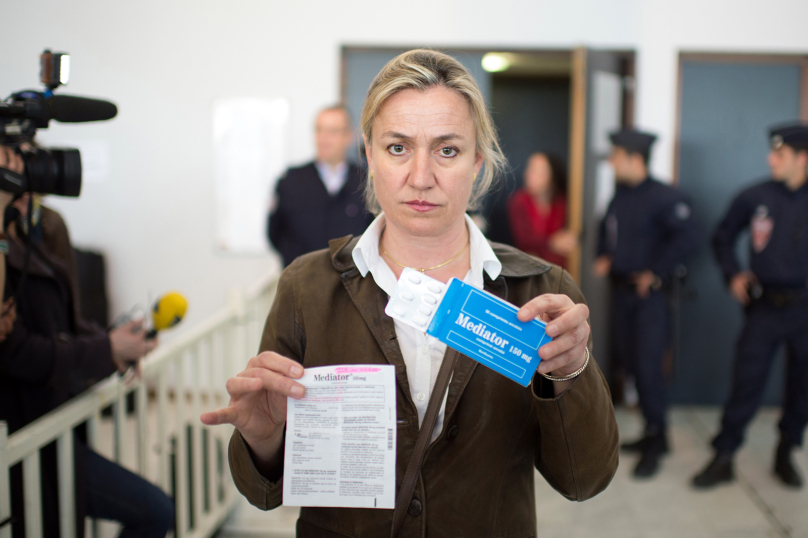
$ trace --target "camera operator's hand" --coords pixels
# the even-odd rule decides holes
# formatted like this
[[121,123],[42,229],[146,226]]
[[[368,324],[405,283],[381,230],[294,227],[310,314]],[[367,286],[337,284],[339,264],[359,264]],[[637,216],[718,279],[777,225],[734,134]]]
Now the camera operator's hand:
[[[0,146],[0,168],[4,168],[16,173],[22,174],[24,170],[24,164],[22,158],[11,148],[4,146]],[[14,194],[0,190],[0,209],[4,210],[14,198]]]
[[147,339],[142,321],[130,321],[108,332],[111,344],[113,361],[121,372],[125,372],[132,362],[137,362],[145,355],[151,351],[157,346],[158,342],[157,338]]
[[12,297],[2,303],[2,309],[0,312],[0,342],[5,341],[7,335],[12,332],[14,323],[16,320],[16,306],[14,302],[14,298]]

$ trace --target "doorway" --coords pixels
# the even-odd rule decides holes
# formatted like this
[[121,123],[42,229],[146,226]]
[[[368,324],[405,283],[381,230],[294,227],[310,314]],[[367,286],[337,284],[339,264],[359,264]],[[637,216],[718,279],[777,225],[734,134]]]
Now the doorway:
[[[679,103],[676,170],[674,180],[692,198],[695,211],[707,236],[697,256],[689,265],[685,297],[681,306],[680,347],[674,367],[675,376],[671,392],[672,403],[720,405],[724,403],[729,393],[735,343],[743,322],[742,308],[730,297],[709,245],[709,239],[736,194],[744,188],[767,178],[768,128],[774,124],[808,118],[808,56],[791,56],[681,53],[679,57]],[[776,405],[780,403],[783,381],[782,350],[767,385],[763,404]],[[741,240],[737,251],[742,263],[747,260],[748,238]]]
[[490,110],[499,134],[501,147],[508,160],[509,168],[499,187],[490,194],[485,201],[484,213],[487,225],[486,236],[493,241],[513,245],[507,212],[507,200],[522,184],[524,171],[528,158],[535,152],[554,154],[564,163],[568,163],[569,149],[571,66],[571,52],[496,53],[508,59],[508,70],[491,73],[491,93]]

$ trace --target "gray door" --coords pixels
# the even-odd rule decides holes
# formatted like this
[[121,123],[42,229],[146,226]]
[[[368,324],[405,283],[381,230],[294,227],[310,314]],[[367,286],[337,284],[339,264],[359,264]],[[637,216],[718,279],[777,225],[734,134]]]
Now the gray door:
[[515,190],[522,186],[525,167],[528,158],[535,152],[552,152],[565,162],[568,156],[569,132],[570,76],[519,76],[496,74],[492,78],[491,112],[499,135],[502,149],[508,160],[507,170],[500,182],[486,198],[484,212],[488,225],[486,236],[493,241],[514,245],[507,208],[508,200]]
[[[694,208],[704,227],[706,239],[696,259],[690,264],[686,296],[682,304],[680,347],[675,365],[671,399],[676,403],[723,404],[729,392],[735,343],[742,325],[742,309],[728,294],[717,264],[709,247],[709,239],[733,198],[741,189],[766,177],[769,173],[766,161],[768,150],[767,127],[778,122],[793,121],[799,117],[801,66],[794,64],[774,64],[687,60],[682,62],[681,127],[679,167],[679,186],[693,198]],[[783,376],[782,360],[778,360],[767,386],[765,404],[779,404]],[[747,258],[747,246],[742,240],[738,250],[743,259]]]

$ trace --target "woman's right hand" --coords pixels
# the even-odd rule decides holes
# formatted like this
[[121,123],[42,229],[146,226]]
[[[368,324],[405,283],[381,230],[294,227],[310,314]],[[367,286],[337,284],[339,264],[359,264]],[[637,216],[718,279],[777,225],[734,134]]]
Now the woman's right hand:
[[552,234],[548,240],[548,247],[555,253],[568,258],[579,246],[578,239],[578,234],[572,230],[568,229],[562,229]]
[[304,387],[293,380],[303,377],[304,369],[299,363],[273,352],[264,352],[250,359],[245,370],[227,381],[226,388],[230,396],[230,401],[227,407],[202,414],[201,421],[207,425],[231,424],[238,430],[252,451],[259,467],[270,467],[280,448],[287,410],[287,397],[302,398],[305,393]]

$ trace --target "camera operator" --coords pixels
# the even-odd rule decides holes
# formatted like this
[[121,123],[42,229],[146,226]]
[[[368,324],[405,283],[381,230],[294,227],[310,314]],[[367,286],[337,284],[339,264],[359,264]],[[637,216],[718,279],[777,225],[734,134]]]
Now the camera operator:
[[[58,213],[38,204],[38,195],[25,194],[19,197],[0,191],[0,203],[5,210],[7,246],[4,263],[0,263],[6,299],[12,302],[0,319],[0,420],[5,420],[13,433],[116,371],[123,372],[155,347],[156,340],[147,338],[139,322],[130,322],[108,332],[80,318],[78,303],[78,282],[74,256],[66,225]],[[83,536],[84,517],[118,521],[124,526],[120,536],[161,538],[173,527],[174,503],[159,488],[89,449],[83,441],[83,428],[77,428],[75,439],[75,484],[77,536]],[[59,525],[55,442],[42,450],[43,531],[46,538],[59,536]],[[12,469],[12,533],[15,538],[24,536],[21,468]],[[24,164],[10,148],[0,147],[0,166],[22,174]]]

